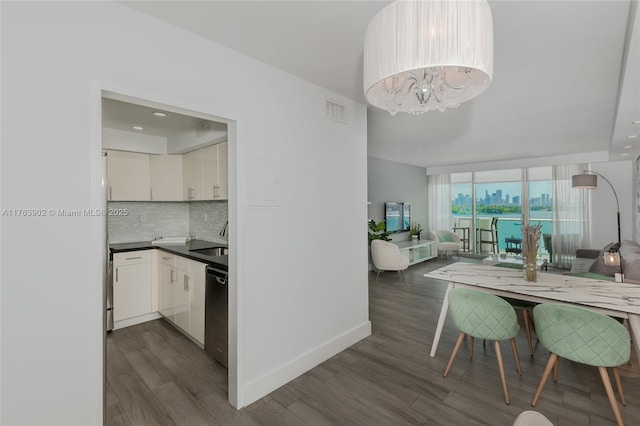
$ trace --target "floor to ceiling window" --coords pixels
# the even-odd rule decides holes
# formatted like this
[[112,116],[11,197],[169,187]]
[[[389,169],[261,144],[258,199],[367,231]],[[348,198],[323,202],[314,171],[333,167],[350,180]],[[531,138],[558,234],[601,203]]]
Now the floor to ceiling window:
[[[537,168],[500,170],[451,174],[451,199],[454,231],[463,239],[464,251],[475,254],[498,253],[510,253],[516,255],[521,254],[521,229],[523,221],[542,225],[542,234],[552,234],[552,171],[550,166]],[[548,258],[548,250],[541,240],[540,254]]]
[[541,237],[539,253],[547,258],[551,259],[551,236],[553,232],[553,227],[552,223],[553,215],[553,199],[552,195],[553,191],[552,171],[552,167],[538,167],[527,169],[528,181],[528,198],[529,202],[528,219],[530,224],[534,225],[541,224]]
[[451,176],[452,215],[454,220],[453,227],[453,231],[457,233],[461,239],[463,251],[468,252],[474,252],[475,238],[472,238],[474,230],[473,223],[474,211],[472,179],[472,173],[458,173]]

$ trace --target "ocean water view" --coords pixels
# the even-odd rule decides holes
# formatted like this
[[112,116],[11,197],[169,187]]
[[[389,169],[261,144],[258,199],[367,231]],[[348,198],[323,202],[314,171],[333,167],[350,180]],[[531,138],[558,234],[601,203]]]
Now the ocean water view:
[[[522,225],[521,215],[517,214],[496,214],[494,215],[477,215],[476,220],[477,224],[476,228],[486,229],[490,228],[491,218],[498,217],[497,229],[498,239],[498,247],[500,252],[505,252],[506,245],[505,238],[522,238],[522,233],[521,229]],[[552,234],[552,211],[534,211],[535,217],[530,218],[529,223],[531,225],[541,224],[541,234]],[[472,218],[466,215],[453,215],[456,226],[463,228],[471,228]],[[546,251],[541,237],[539,252],[542,255],[548,255],[547,249]]]

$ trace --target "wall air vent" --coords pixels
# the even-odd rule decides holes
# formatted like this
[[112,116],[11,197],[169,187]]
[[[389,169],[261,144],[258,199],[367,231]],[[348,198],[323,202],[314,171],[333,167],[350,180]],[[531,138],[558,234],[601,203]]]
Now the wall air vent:
[[330,100],[326,100],[325,109],[325,118],[331,120],[345,124],[349,123],[348,122],[348,117],[347,110],[346,106],[342,105]]

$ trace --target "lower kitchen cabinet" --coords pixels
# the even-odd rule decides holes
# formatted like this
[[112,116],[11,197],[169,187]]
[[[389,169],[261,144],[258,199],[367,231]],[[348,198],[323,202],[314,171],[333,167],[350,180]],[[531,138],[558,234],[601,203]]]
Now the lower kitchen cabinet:
[[193,262],[192,267],[192,274],[190,282],[190,299],[189,303],[190,317],[189,334],[197,341],[204,345],[205,333],[205,291],[206,269],[207,265],[199,262]]
[[[157,318],[160,314],[197,342],[204,346],[206,264],[159,250],[157,254],[157,278],[153,281],[152,268],[152,255],[154,250],[114,253],[114,322],[154,312]],[[152,298],[157,290],[157,312],[152,303]]]
[[178,281],[175,286],[175,324],[190,335],[194,339],[204,345],[204,308],[205,274],[206,264],[177,256],[177,271]]
[[177,285],[178,276],[176,266],[176,256],[162,251],[159,253],[158,268],[158,308],[160,313],[166,318],[175,323],[176,300],[175,297],[175,288]]
[[114,254],[113,259],[113,308],[114,321],[119,321],[150,313],[152,312],[152,250],[147,250],[143,251],[137,251]]

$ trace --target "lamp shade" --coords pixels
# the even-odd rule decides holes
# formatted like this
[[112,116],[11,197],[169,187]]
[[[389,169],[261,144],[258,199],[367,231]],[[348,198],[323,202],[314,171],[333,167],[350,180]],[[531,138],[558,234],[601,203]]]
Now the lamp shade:
[[597,188],[597,175],[593,174],[588,174],[584,173],[586,174],[574,175],[572,177],[572,187],[575,188],[589,189],[593,189]]
[[372,105],[387,110],[393,115],[398,112],[421,113],[436,109],[443,111],[447,108],[452,108],[479,95],[487,89],[491,82],[493,74],[493,31],[491,11],[487,0],[399,0],[380,11],[370,23],[366,31],[364,49],[364,90],[367,101]]
[[604,253],[603,257],[604,263],[607,266],[620,266],[621,262],[620,252],[606,252],[608,253]]

